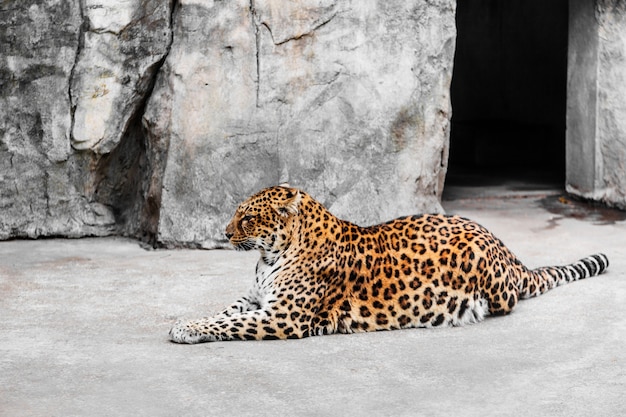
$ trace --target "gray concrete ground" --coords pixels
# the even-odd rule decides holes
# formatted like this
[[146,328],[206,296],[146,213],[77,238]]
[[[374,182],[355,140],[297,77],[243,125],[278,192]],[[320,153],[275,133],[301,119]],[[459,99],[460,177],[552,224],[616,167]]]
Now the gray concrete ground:
[[607,274],[565,286],[538,298],[521,302],[513,314],[462,328],[414,330],[316,337],[295,341],[226,342],[188,346],[168,343],[166,335],[175,318],[202,316],[219,309],[244,292],[252,278],[257,254],[226,251],[172,250],[146,251],[133,241],[118,238],[0,242],[0,416],[274,416],[283,415],[306,416],[619,416],[626,412],[626,222],[618,216],[589,213],[570,217],[572,203],[552,200],[552,207],[537,197],[446,201],[446,210],[473,218],[499,235],[529,266],[566,263],[595,252],[604,251],[612,262]]

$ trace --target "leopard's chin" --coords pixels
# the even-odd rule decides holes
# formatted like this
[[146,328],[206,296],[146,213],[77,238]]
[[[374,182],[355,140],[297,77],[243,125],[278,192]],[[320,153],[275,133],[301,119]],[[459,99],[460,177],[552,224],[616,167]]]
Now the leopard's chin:
[[255,246],[252,242],[245,240],[244,241],[234,242],[230,241],[236,251],[249,251],[257,248]]

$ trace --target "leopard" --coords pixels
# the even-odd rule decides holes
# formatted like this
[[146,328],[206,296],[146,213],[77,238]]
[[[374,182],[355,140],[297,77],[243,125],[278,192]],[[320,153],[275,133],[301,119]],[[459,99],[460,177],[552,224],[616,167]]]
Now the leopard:
[[363,227],[338,218],[304,191],[284,184],[263,189],[240,204],[225,230],[225,236],[236,250],[260,252],[254,283],[248,293],[212,316],[194,320],[182,320],[175,323],[168,334],[171,341],[186,344],[235,340],[298,339],[313,336],[414,328],[430,328],[457,326],[481,322],[487,316],[504,316],[512,312],[519,300],[537,296],[558,286],[603,273],[609,266],[607,255],[599,253],[564,266],[551,266],[529,269],[494,235],[478,223],[457,215],[431,213],[401,217],[378,225]]

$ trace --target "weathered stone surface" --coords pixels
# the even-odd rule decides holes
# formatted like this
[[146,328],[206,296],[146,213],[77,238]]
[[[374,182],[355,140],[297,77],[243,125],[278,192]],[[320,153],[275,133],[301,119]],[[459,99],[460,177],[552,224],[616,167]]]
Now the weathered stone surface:
[[598,106],[598,132],[602,162],[602,180],[599,188],[603,189],[601,199],[626,210],[626,34],[626,5],[623,1],[599,1],[600,42],[598,79],[599,83]]
[[[115,8],[93,1],[64,0],[54,1],[31,0],[5,3],[0,6],[0,39],[3,45],[0,60],[0,239],[16,237],[107,235],[125,229],[119,226],[125,219],[120,197],[141,197],[140,192],[130,193],[125,185],[136,161],[141,160],[142,138],[131,127],[134,114],[141,110],[151,87],[153,75],[169,46],[171,2],[151,1],[130,1],[118,3]],[[117,148],[117,152],[101,158],[97,153],[106,153]],[[115,194],[107,189],[128,191]],[[120,150],[134,152],[120,155]],[[118,145],[124,137],[128,143]],[[110,166],[119,168],[111,173]],[[74,149],[89,149],[83,153]],[[133,180],[143,176],[134,174]],[[142,203],[133,201],[131,206]]]
[[69,94],[69,83],[79,45],[80,26],[82,22],[77,1],[62,0],[54,2],[31,1],[5,2],[0,7],[0,37],[2,44],[0,59],[0,239],[15,237],[36,237],[44,235],[60,235],[71,236],[108,234],[112,229],[115,219],[106,207],[87,198],[85,192],[88,161],[83,156],[73,154],[70,146],[71,108]]
[[571,0],[570,5],[570,46],[568,72],[568,100],[567,135],[568,153],[567,190],[572,193],[603,202],[626,210],[626,6],[623,2],[614,0],[598,0],[591,2],[580,0]]
[[111,3],[105,0],[86,0],[84,11],[87,29],[83,36],[83,44],[74,73],[71,91],[72,103],[75,108],[72,144],[78,150],[90,149],[105,155],[117,146],[126,132],[129,122],[142,105],[155,73],[168,50],[171,38],[170,23],[172,1],[152,1],[128,0]]
[[307,190],[340,216],[362,224],[374,223],[403,214],[441,210],[439,203],[447,159],[448,124],[450,115],[449,92],[455,38],[453,1],[419,2],[333,1],[311,0],[297,3],[243,0],[227,2],[181,1],[177,10],[173,45],[143,119],[150,136],[168,144],[167,162],[163,180],[158,239],[165,244],[195,244],[208,248],[223,244],[222,230],[237,203],[261,187],[285,181]]
[[378,222],[401,214],[441,210],[439,199],[445,173],[450,106],[448,94],[454,46],[454,0],[395,2],[309,0],[297,3],[261,0],[209,1],[175,1],[29,0],[0,4],[0,37],[3,46],[0,64],[0,239],[17,237],[106,235],[117,232],[167,244],[212,247],[223,245],[222,229],[238,203],[259,188],[285,181],[308,190],[338,215],[362,224]]
[[[412,1],[248,0],[216,1],[184,0],[25,0],[0,3],[0,239],[19,237],[104,235],[114,233],[141,236],[156,243],[209,247],[223,246],[222,230],[237,204],[259,188],[285,181],[307,190],[339,216],[366,225],[404,214],[440,210],[439,200],[447,164],[450,79],[455,42],[454,0]],[[567,190],[626,209],[626,5],[618,0],[570,0],[567,130]]]

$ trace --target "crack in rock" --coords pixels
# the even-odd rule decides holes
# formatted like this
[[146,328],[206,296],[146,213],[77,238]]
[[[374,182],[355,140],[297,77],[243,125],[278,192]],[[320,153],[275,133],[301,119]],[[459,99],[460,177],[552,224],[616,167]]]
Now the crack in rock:
[[260,50],[260,43],[259,28],[256,22],[256,13],[255,0],[250,0],[249,8],[250,10],[251,22],[254,30],[255,40],[255,46],[256,68],[256,107],[259,107],[260,81],[260,64],[259,60]]
[[281,41],[277,42],[274,39],[270,28],[266,23],[265,25],[272,36],[273,41],[275,46],[279,46],[285,44],[289,42],[294,41],[301,39],[305,37],[312,36],[315,32],[323,27],[332,21],[336,17],[339,12],[335,12],[328,18],[323,20],[319,23],[315,25],[309,30],[301,34],[296,35],[285,39]]
[[73,96],[72,89],[74,82],[76,71],[84,45],[84,35],[88,27],[88,22],[83,11],[84,5],[84,1],[80,1],[78,8],[82,23],[79,28],[78,39],[74,62],[70,71],[68,82],[68,100],[70,107],[69,111],[70,117],[70,122],[69,137],[70,143],[74,143],[74,132],[75,120],[76,104]]

